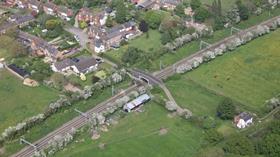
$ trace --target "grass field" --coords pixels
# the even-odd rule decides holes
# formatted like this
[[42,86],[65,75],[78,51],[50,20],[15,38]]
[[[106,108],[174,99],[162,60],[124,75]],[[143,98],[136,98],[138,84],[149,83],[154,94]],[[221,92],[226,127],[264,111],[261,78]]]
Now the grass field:
[[[95,141],[90,138],[88,133],[83,134],[77,139],[84,139],[85,141],[70,145],[66,150],[60,152],[55,156],[62,157],[73,157],[78,156],[89,157],[93,156],[98,157],[110,157],[114,156],[127,157],[171,157],[192,156],[200,147],[202,140],[202,131],[194,127],[187,121],[177,117],[169,118],[165,109],[161,106],[152,102],[145,105],[144,112],[140,114],[136,112],[130,114],[124,118],[116,125],[111,127],[108,132],[102,134],[101,138]],[[159,130],[164,127],[167,131],[167,134],[159,135]],[[105,144],[105,148],[100,150],[99,146],[101,144]]]
[[36,115],[38,113],[43,111],[47,107],[50,102],[58,97],[58,92],[55,91],[43,86],[33,88],[29,87],[23,85],[21,80],[7,71],[2,69],[0,72],[0,129],[0,133],[7,127],[13,125],[30,116]]
[[239,48],[236,50],[205,64],[193,71],[182,76],[182,79],[175,81],[171,81],[167,82],[168,87],[170,88],[180,105],[185,105],[195,112],[202,113],[206,111],[212,111],[214,106],[220,99],[215,93],[231,98],[235,101],[239,102],[253,111],[259,112],[263,109],[265,100],[269,99],[274,96],[280,93],[280,52],[279,48],[280,38],[280,29],[268,35],[255,40],[248,44]]

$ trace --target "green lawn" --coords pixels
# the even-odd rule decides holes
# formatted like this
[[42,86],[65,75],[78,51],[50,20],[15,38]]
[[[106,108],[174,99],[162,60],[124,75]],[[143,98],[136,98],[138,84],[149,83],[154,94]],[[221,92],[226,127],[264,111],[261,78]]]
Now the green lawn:
[[[266,100],[280,93],[280,52],[279,48],[280,38],[280,29],[268,35],[255,40],[248,44],[239,48],[236,50],[205,64],[193,71],[182,76],[183,79],[176,81],[169,81],[167,84],[173,93],[179,104],[187,104],[189,108],[194,110],[194,112],[199,111],[208,111],[202,108],[206,107],[210,111],[214,110],[208,105],[218,102],[217,96],[210,96],[214,94],[207,94],[207,98],[204,93],[206,89],[212,93],[217,93],[231,98],[235,101],[239,102],[253,111],[259,112],[263,109],[265,101]],[[192,102],[195,101],[202,101],[205,99],[207,100],[194,108]],[[196,82],[192,84],[189,80]],[[204,91],[199,89],[204,88]],[[203,107],[199,106],[203,104]]]
[[[165,109],[161,106],[152,102],[145,105],[145,111],[142,113],[132,113],[120,120],[119,124],[112,126],[107,133],[103,133],[100,139],[94,141],[89,137],[88,133],[82,135],[77,139],[83,139],[86,141],[72,144],[66,149],[58,153],[56,156],[71,157],[79,156],[88,157],[94,156],[97,157],[110,157],[114,156],[127,157],[165,157],[188,156],[192,156],[199,149],[202,142],[202,131],[195,127],[185,120],[177,117],[169,118]],[[159,131],[162,127],[167,129],[167,133],[163,135],[159,135]],[[100,150],[99,146],[101,143],[105,144],[105,148]]]
[[[161,42],[160,38],[161,36],[158,30],[150,30],[149,33],[149,38],[146,37],[146,35],[142,35],[134,39],[129,41],[128,45],[131,47],[135,47],[140,49],[144,51],[154,51],[159,50],[162,45]],[[106,52],[106,56],[108,56],[110,57],[112,61],[114,61],[118,63],[121,63],[121,58],[125,51],[127,50],[128,46],[126,45],[127,46],[122,46],[122,47],[116,50],[113,50]]]
[[14,125],[22,120],[26,118],[37,114],[45,109],[52,100],[55,100],[58,96],[58,92],[54,90],[48,88],[44,86],[41,86],[33,88],[22,85],[22,81],[7,71],[2,69],[0,72],[0,129],[0,133],[9,126]]
[[[71,107],[64,109],[61,111],[55,114],[49,118],[41,124],[36,126],[31,129],[26,133],[24,135],[25,138],[30,141],[33,142],[43,137],[54,130],[75,117],[79,115],[78,113],[74,111],[74,108],[77,108],[83,112],[87,111],[88,110],[112,96],[111,93],[111,88],[107,88],[105,89],[95,93],[91,98],[86,101],[81,101],[72,105]],[[5,144],[4,147],[6,153],[2,155],[4,156],[2,157],[7,157],[23,148],[26,145],[20,145],[19,140],[17,139]],[[125,89],[129,86],[130,82],[128,81],[123,81],[125,82],[119,84],[115,86],[115,90],[118,90]]]

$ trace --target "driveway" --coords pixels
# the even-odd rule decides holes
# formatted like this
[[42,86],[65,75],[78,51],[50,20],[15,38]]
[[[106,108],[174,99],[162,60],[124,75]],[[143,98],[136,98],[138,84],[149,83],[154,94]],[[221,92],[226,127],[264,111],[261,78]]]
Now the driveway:
[[72,26],[68,27],[65,27],[65,30],[77,36],[78,36],[80,41],[79,42],[81,46],[81,49],[85,49],[87,48],[87,44],[89,41],[87,33],[82,30],[78,28],[76,28]]

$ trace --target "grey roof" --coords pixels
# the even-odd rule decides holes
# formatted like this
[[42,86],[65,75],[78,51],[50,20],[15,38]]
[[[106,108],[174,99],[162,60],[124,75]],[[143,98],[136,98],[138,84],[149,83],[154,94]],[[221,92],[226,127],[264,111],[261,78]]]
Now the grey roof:
[[181,3],[183,1],[179,0],[161,0],[161,3],[165,3],[173,5],[177,5]]
[[85,73],[88,69],[89,68],[92,66],[96,65],[97,63],[95,58],[91,57],[88,57],[82,56],[77,58],[78,60],[78,61],[74,63],[74,64],[79,71],[83,73]]
[[122,30],[136,25],[136,23],[132,21],[128,21],[130,22],[127,22],[121,25],[118,25],[106,31],[106,35],[105,39],[107,40],[113,38],[117,36],[126,34],[126,32],[120,30]]
[[59,62],[54,63],[54,67],[55,66],[57,70],[61,71],[61,70],[71,66],[75,66],[79,71],[79,72],[84,73],[92,66],[96,65],[97,64],[96,59],[92,57],[81,56],[77,58],[73,58],[71,59],[67,58]]
[[54,63],[54,67],[55,66],[57,70],[61,71],[63,69],[73,65],[74,63],[71,59],[67,58],[59,62]]
[[251,119],[253,117],[251,115],[246,112],[243,112],[239,114],[239,118],[244,120],[245,122]]
[[23,24],[23,23],[35,20],[35,19],[31,14],[25,15],[15,14],[10,17],[10,18],[15,20],[14,23],[18,25]]
[[155,1],[151,0],[145,0],[145,1],[137,5],[139,7],[143,8],[147,8],[151,6],[151,5],[155,3]]

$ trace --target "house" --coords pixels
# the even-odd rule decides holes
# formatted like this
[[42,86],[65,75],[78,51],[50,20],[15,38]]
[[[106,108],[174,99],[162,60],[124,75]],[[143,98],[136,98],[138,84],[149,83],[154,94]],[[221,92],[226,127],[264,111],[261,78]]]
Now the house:
[[44,12],[49,15],[55,16],[57,12],[58,6],[57,8],[57,4],[56,6],[55,4],[51,2],[48,2],[44,4],[43,7]]
[[143,104],[149,101],[151,98],[148,94],[144,94],[140,96],[128,103],[123,106],[123,110],[127,112],[130,112],[138,107]]
[[70,21],[72,16],[73,16],[73,11],[70,9],[64,6],[60,6],[59,8],[58,6],[57,15],[62,19],[68,21]]
[[93,49],[98,50],[95,52],[103,52],[107,49],[111,48],[112,47],[119,47],[121,41],[129,39],[130,37],[136,35],[138,32],[138,30],[136,26],[136,23],[132,21],[130,21],[120,25],[115,26],[112,28],[107,30],[98,28],[93,28],[89,29],[89,35],[92,36],[93,36],[95,45],[94,44],[95,48]]
[[78,75],[85,74],[89,73],[97,69],[98,65],[98,64],[95,58],[91,57],[81,56],[82,57],[74,58],[67,58],[59,62],[54,63],[51,67],[54,72],[58,72],[66,75],[72,72]]
[[84,8],[80,9],[80,10],[76,16],[76,18],[79,22],[83,21],[88,23],[88,24],[97,26],[101,26],[105,25],[107,19],[109,14],[113,11],[111,10],[105,9],[105,10],[100,12],[96,12],[94,13],[91,9],[87,8]]
[[27,46],[31,46],[32,51],[33,49],[33,54],[39,55],[39,56],[43,55],[48,57],[54,60],[58,59],[63,57],[59,51],[53,46],[51,45],[46,41],[40,38],[33,35],[29,34],[25,32],[19,31],[18,35],[18,39],[22,41],[24,41],[22,42],[29,45]]
[[9,66],[8,64],[8,70],[17,76],[22,79],[24,79],[30,76],[30,73],[25,70],[26,69],[21,68],[14,64],[10,64]]
[[253,117],[249,114],[247,112],[243,112],[238,115],[234,117],[234,122],[237,127],[241,129],[242,128],[244,128],[251,124],[252,124],[253,120]]
[[94,21],[94,15],[91,9],[87,8],[81,8],[76,16],[76,19],[81,22],[82,21],[86,21],[84,22],[90,23]]
[[8,19],[8,21],[20,27],[22,27],[28,25],[29,23],[30,22],[35,20],[34,16],[33,16],[30,14],[25,15],[17,14],[13,14],[15,15],[11,15]]
[[27,3],[27,8],[37,13],[39,13],[40,12],[41,2],[37,0],[28,0]]
[[142,1],[137,1],[136,5],[137,4],[136,6],[140,9],[145,9],[145,10],[153,8],[153,7],[156,3],[156,1],[154,0],[140,0]]
[[162,8],[169,10],[174,10],[178,4],[179,5],[181,2],[182,4],[182,0],[157,0],[157,2],[161,7]]

